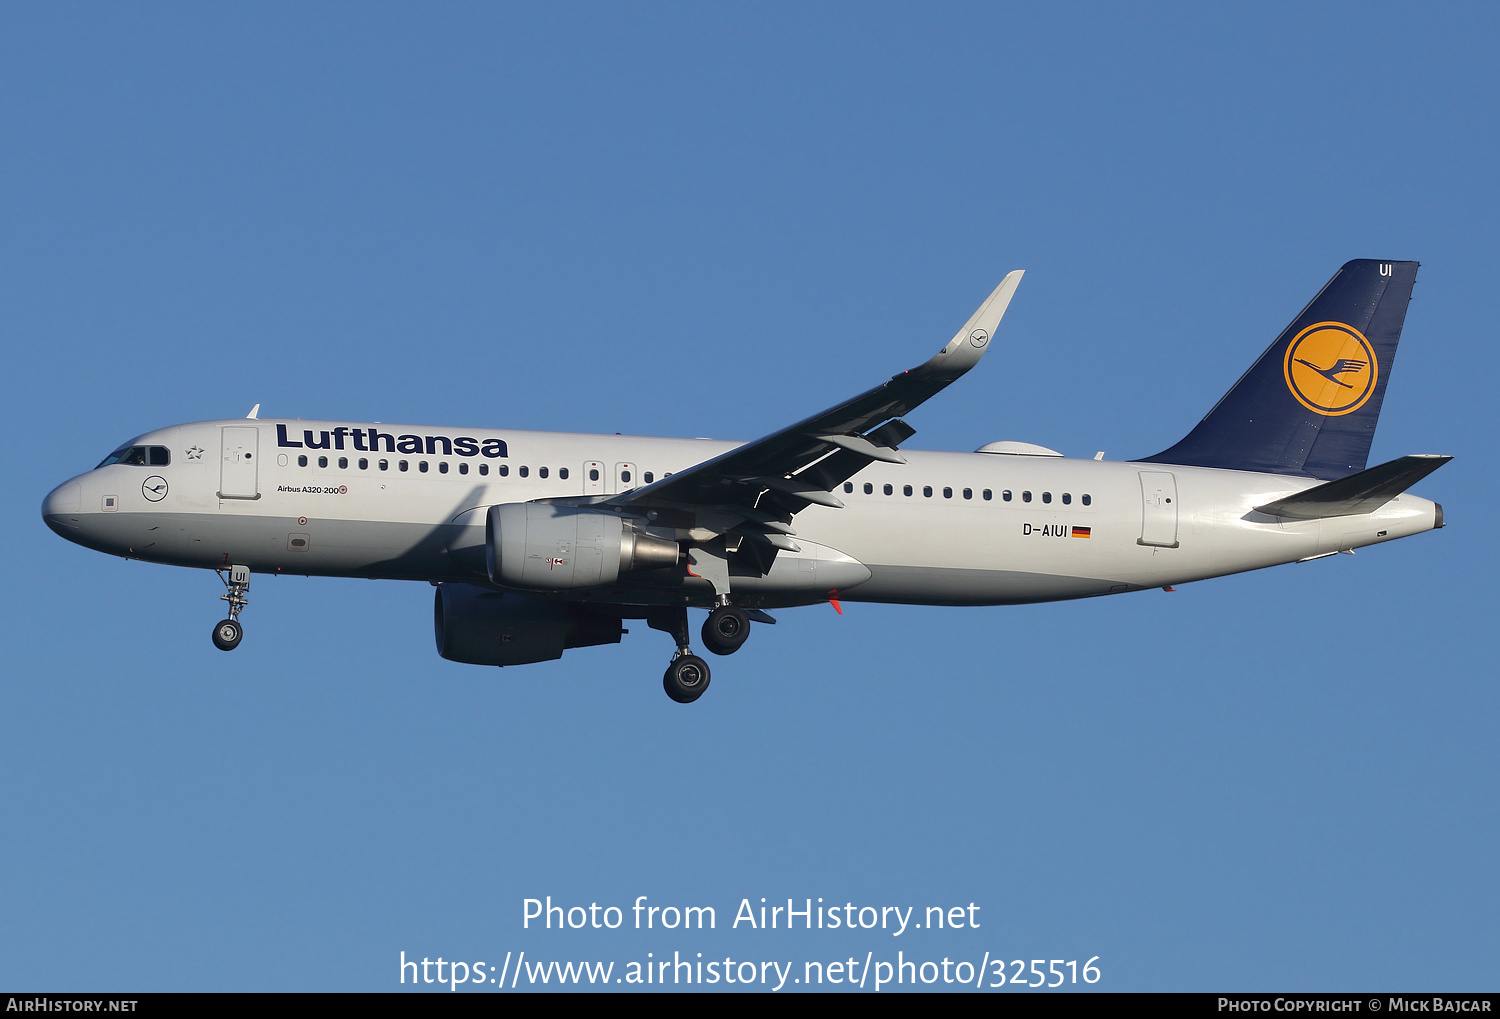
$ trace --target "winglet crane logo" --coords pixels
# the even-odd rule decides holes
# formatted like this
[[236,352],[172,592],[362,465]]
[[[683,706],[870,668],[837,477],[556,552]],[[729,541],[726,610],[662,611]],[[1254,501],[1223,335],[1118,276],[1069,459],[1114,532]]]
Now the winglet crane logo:
[[1357,330],[1343,323],[1323,322],[1309,326],[1300,332],[1287,347],[1284,366],[1285,379],[1293,396],[1305,407],[1325,416],[1339,416],[1351,413],[1364,405],[1374,390],[1378,376],[1378,363],[1369,341]]

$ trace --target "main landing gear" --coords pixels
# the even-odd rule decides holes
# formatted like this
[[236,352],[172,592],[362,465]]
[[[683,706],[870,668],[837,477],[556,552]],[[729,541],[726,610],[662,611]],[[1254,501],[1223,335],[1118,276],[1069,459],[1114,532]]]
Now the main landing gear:
[[707,663],[702,659],[684,650],[677,655],[668,666],[663,679],[664,690],[671,699],[679,703],[690,703],[696,700],[709,686],[711,675]]
[[745,611],[735,606],[726,604],[714,609],[709,615],[701,631],[704,644],[709,651],[721,656],[734,653],[745,643],[750,633],[750,620]]
[[229,603],[229,617],[217,623],[211,636],[215,647],[222,651],[232,651],[239,645],[244,633],[238,620],[239,612],[249,604],[245,596],[250,582],[250,569],[246,566],[232,566],[226,571],[216,571],[226,586],[226,592],[220,599]]
[[669,698],[678,703],[692,703],[709,687],[711,674],[706,662],[690,652],[686,606],[662,606],[649,608],[647,612],[647,626],[669,633],[677,644],[677,651],[664,673],[663,686]]
[[[686,608],[679,605],[649,608],[647,616],[648,625],[673,635],[677,650],[663,677],[663,688],[671,699],[679,703],[691,703],[700,697],[710,684],[711,674],[708,663],[691,652]],[[750,633],[750,618],[744,610],[726,603],[711,612],[701,631],[705,646],[710,652],[720,655],[731,654],[744,644]]]

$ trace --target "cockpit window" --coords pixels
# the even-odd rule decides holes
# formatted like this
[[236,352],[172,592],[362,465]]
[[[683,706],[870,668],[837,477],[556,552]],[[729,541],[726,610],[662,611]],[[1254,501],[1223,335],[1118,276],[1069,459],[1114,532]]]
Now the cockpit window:
[[157,446],[125,446],[114,451],[100,463],[96,469],[113,464],[148,466],[166,466],[170,464],[170,452],[167,447]]
[[114,451],[97,465],[96,469],[113,464],[124,462],[126,457],[130,455],[132,451],[140,447],[135,447],[125,446]]

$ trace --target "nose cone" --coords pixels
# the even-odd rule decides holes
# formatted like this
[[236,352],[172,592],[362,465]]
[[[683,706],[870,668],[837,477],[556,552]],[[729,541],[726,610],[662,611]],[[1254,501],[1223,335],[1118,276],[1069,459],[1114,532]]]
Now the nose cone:
[[71,540],[76,540],[80,523],[82,485],[76,480],[66,482],[53,490],[45,499],[42,505],[42,515],[45,523],[57,533]]

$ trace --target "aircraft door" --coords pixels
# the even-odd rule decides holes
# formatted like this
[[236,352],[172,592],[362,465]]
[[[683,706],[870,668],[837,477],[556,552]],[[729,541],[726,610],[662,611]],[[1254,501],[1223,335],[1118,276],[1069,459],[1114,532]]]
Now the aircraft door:
[[1137,544],[1149,546],[1176,548],[1179,544],[1177,538],[1178,516],[1177,494],[1174,474],[1166,472],[1140,472],[1143,506],[1142,532]]
[[615,468],[615,476],[616,492],[623,493],[640,486],[640,483],[635,465],[631,463],[616,463]]
[[583,493],[586,495],[605,494],[604,466],[602,462],[590,461],[583,464]]
[[221,455],[221,481],[218,495],[222,499],[259,499],[257,479],[258,461],[258,428],[254,426],[227,426],[222,428]]

